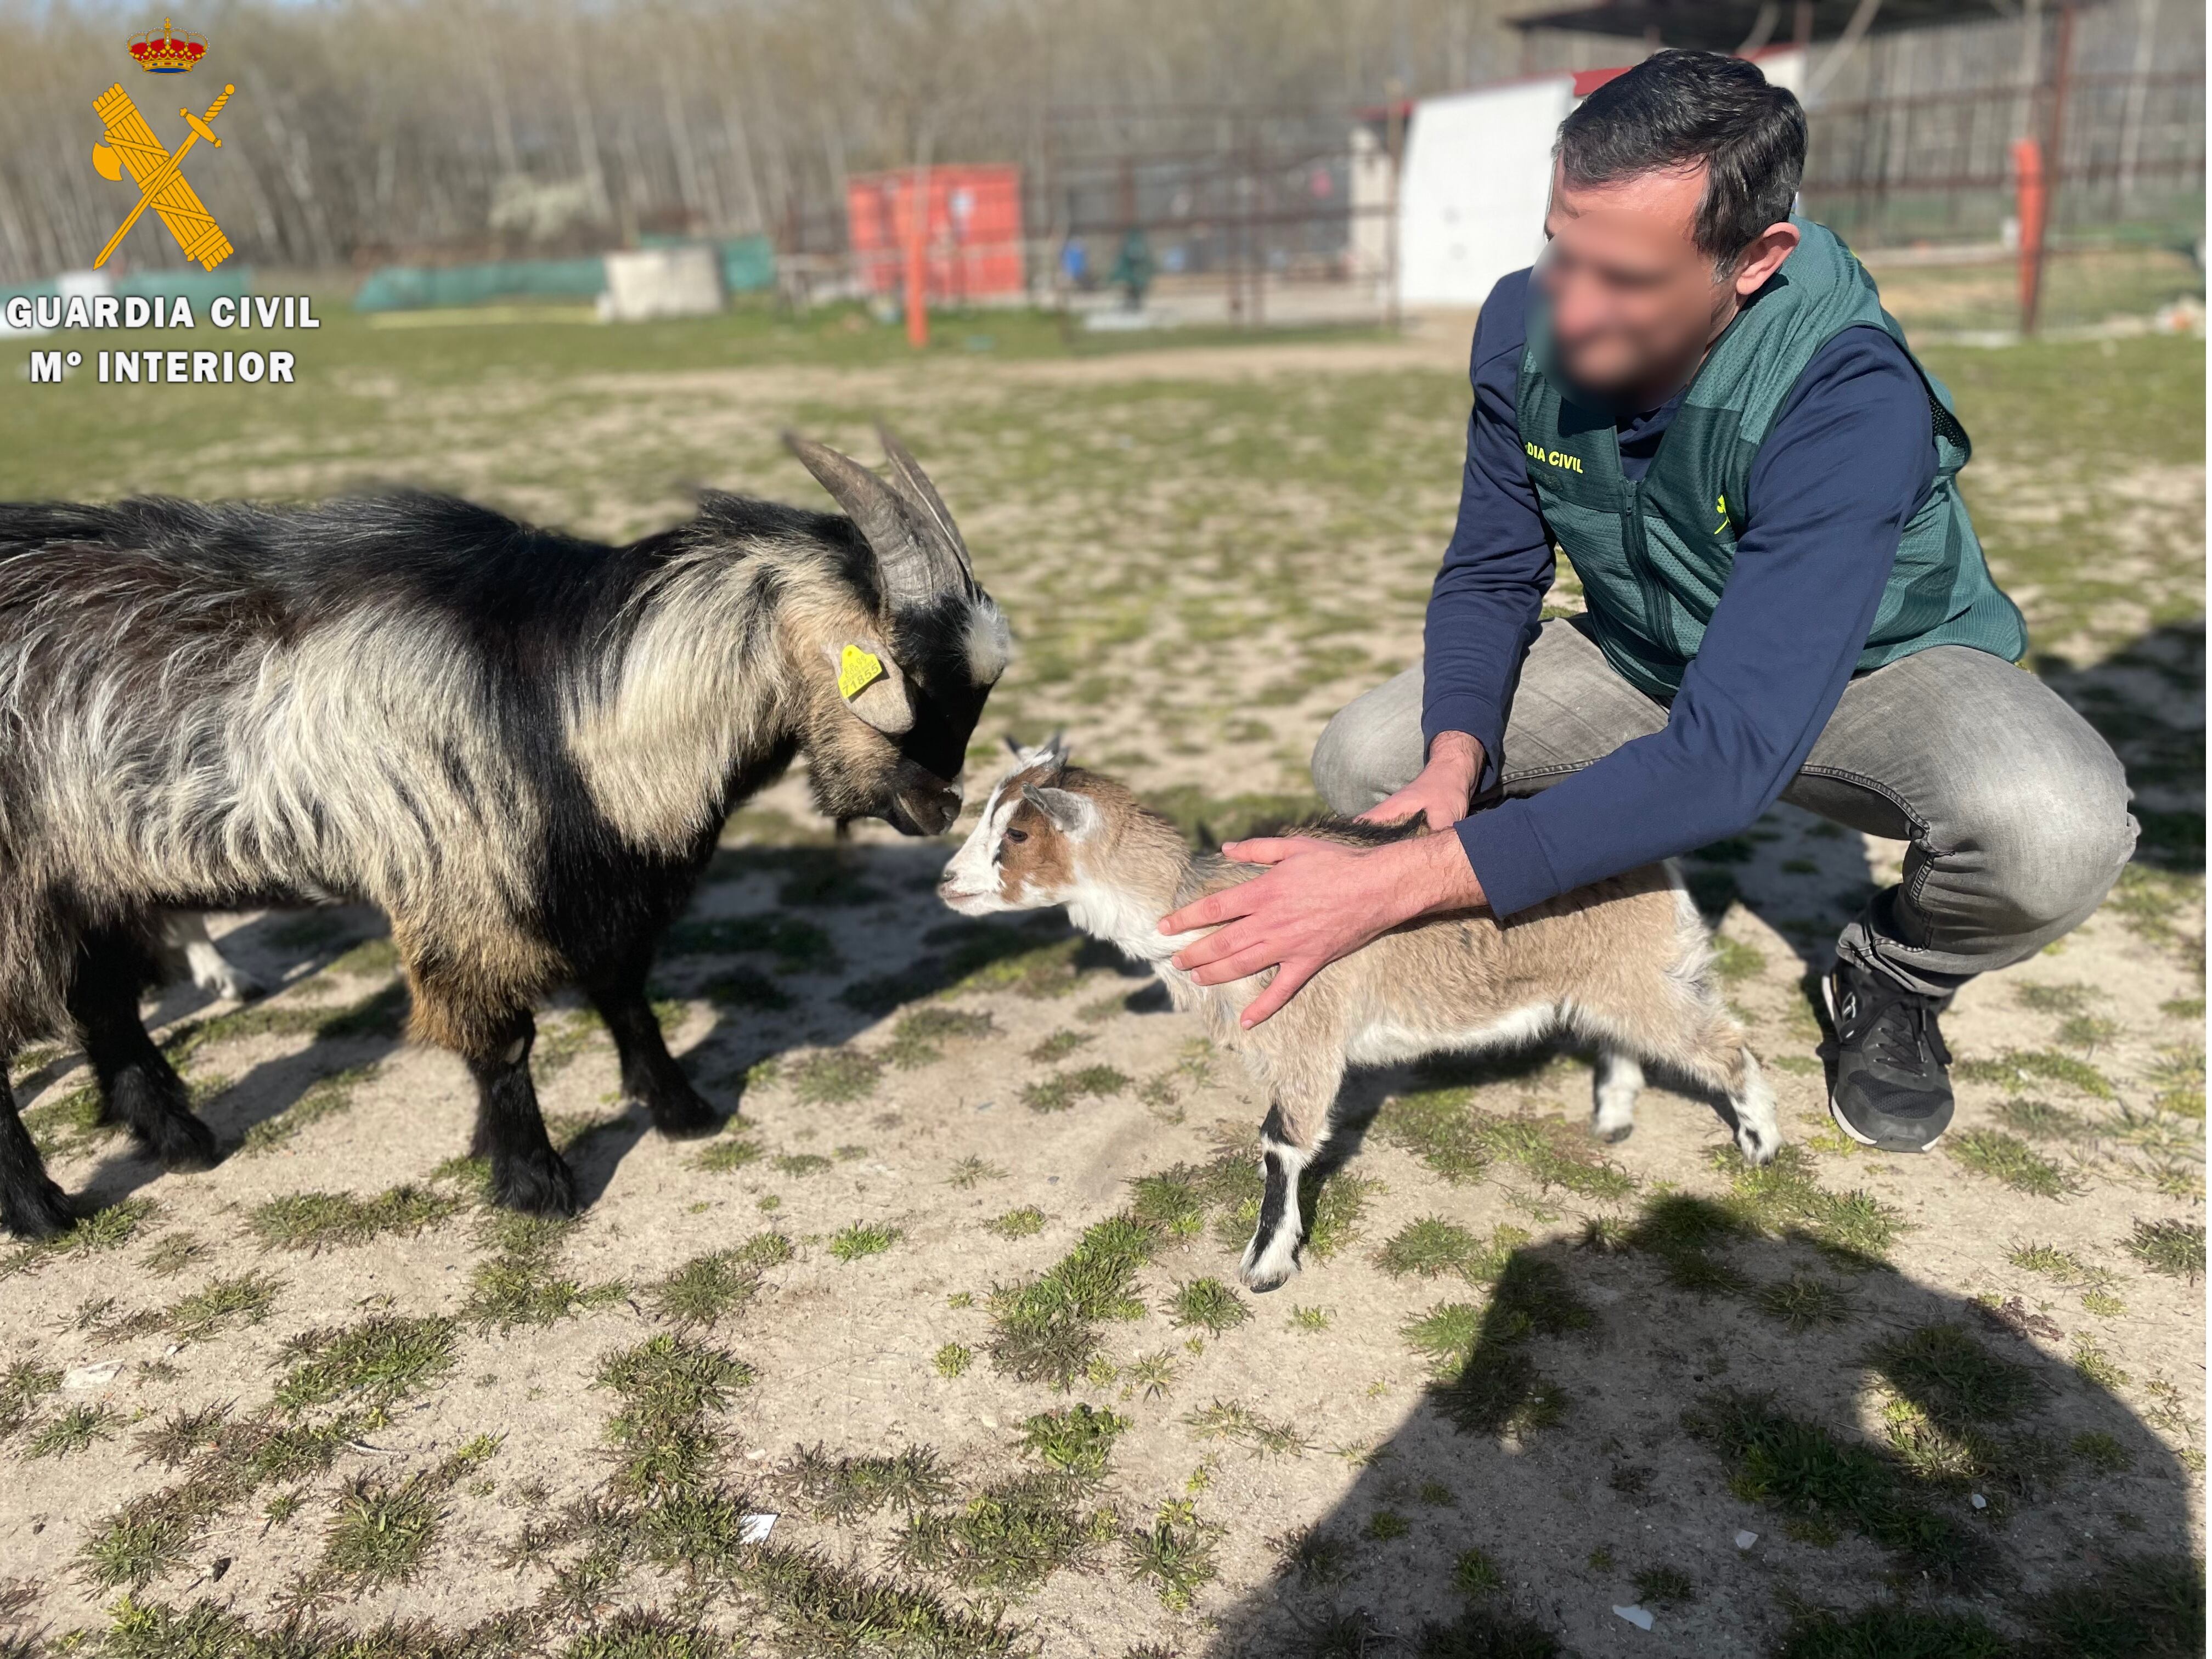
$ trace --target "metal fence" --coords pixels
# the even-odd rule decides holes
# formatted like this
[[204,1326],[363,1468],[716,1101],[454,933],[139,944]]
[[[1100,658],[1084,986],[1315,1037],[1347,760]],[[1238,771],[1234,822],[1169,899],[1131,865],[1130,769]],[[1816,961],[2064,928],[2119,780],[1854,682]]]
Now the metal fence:
[[1814,213],[1864,246],[2000,240],[2015,213],[2013,142],[2025,137],[2039,141],[2051,189],[2051,229],[2059,242],[2094,236],[2193,247],[2203,228],[2204,159],[2204,17],[2203,9],[2168,0],[2110,0],[2102,4],[2046,7],[2020,17],[1874,36],[1849,49],[1815,48],[1808,72],[1811,138],[1803,198]]

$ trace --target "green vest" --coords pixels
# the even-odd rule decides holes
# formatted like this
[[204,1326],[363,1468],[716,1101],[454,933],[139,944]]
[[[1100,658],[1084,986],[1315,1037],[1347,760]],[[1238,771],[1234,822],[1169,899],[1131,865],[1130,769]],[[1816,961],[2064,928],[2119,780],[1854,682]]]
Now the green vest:
[[[1517,417],[1530,477],[1548,528],[1580,579],[1597,642],[1615,669],[1649,695],[1669,699],[1698,647],[1732,568],[1736,539],[1754,508],[1747,488],[1753,459],[1793,386],[1824,343],[1852,325],[1880,325],[1905,348],[1903,331],[1882,307],[1875,283],[1839,239],[1822,226],[1800,219],[1802,242],[1721,336],[1698,371],[1643,480],[1631,483],[1621,471],[1613,412],[1577,405],[1546,365],[1543,321],[1532,306],[1528,344],[1517,379]],[[1947,389],[1914,360],[1933,414],[1937,473],[1930,495],[1905,526],[1895,563],[1856,670],[1865,672],[1936,644],[1961,644],[2017,661],[2027,646],[2020,611],[1993,581],[1955,479],[1972,451]]]

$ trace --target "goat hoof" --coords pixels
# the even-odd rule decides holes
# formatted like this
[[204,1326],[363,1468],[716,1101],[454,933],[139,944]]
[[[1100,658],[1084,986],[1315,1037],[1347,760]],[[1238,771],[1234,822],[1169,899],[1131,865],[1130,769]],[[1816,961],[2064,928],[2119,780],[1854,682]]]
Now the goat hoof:
[[678,1139],[702,1139],[719,1133],[724,1122],[720,1115],[695,1091],[686,1088],[682,1094],[665,1094],[650,1102],[648,1109],[653,1127],[663,1137]]
[[1778,1133],[1741,1127],[1736,1133],[1735,1139],[1741,1152],[1747,1162],[1755,1167],[1771,1164],[1778,1154],[1780,1142]]
[[491,1187],[493,1201],[500,1206],[535,1215],[564,1218],[574,1215],[579,1206],[573,1173],[560,1156],[549,1147],[541,1152],[507,1161],[495,1160]]
[[1248,1248],[1240,1264],[1239,1278],[1255,1293],[1266,1293],[1281,1287],[1295,1273],[1295,1263],[1287,1249],[1279,1249],[1272,1244],[1264,1250],[1256,1237]]
[[29,1184],[14,1192],[0,1206],[0,1218],[12,1235],[29,1242],[52,1238],[70,1230],[76,1223],[76,1213],[65,1193],[49,1179],[34,1174]]
[[220,1147],[212,1129],[198,1117],[185,1114],[168,1114],[156,1119],[143,1137],[143,1143],[167,1171],[181,1173],[212,1169],[221,1159]]

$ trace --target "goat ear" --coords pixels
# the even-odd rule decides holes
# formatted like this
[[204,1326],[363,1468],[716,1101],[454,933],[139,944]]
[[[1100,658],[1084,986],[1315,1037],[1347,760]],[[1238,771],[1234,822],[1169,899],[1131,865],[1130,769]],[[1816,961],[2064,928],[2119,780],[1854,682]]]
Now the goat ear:
[[919,463],[890,431],[879,422],[875,428],[896,479],[912,504],[920,508],[929,524],[957,560],[969,592],[972,598],[975,591],[970,556],[950,512]]
[[786,445],[859,528],[874,556],[888,611],[927,605],[945,592],[965,592],[969,583],[957,554],[944,546],[917,509],[888,483],[850,456],[792,432],[783,434]]
[[1022,790],[1023,799],[1044,816],[1060,833],[1072,838],[1080,838],[1097,823],[1097,809],[1088,798],[1067,789],[1026,784]]
[[904,676],[887,653],[872,641],[824,647],[824,653],[837,677],[839,692],[848,708],[864,721],[889,735],[900,735],[911,729],[915,717]]

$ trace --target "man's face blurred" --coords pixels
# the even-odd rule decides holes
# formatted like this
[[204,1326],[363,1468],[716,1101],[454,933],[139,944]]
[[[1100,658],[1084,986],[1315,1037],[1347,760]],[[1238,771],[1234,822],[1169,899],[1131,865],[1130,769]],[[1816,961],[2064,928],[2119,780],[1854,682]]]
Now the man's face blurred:
[[1736,291],[1728,280],[1715,281],[1715,261],[1693,241],[1694,222],[1706,188],[1705,167],[1656,173],[1614,184],[1578,188],[1566,184],[1555,163],[1545,248],[1535,275],[1549,301],[1557,364],[1578,389],[1607,398],[1651,393],[1662,398],[1674,389],[1654,382],[1693,367],[1731,311]]

